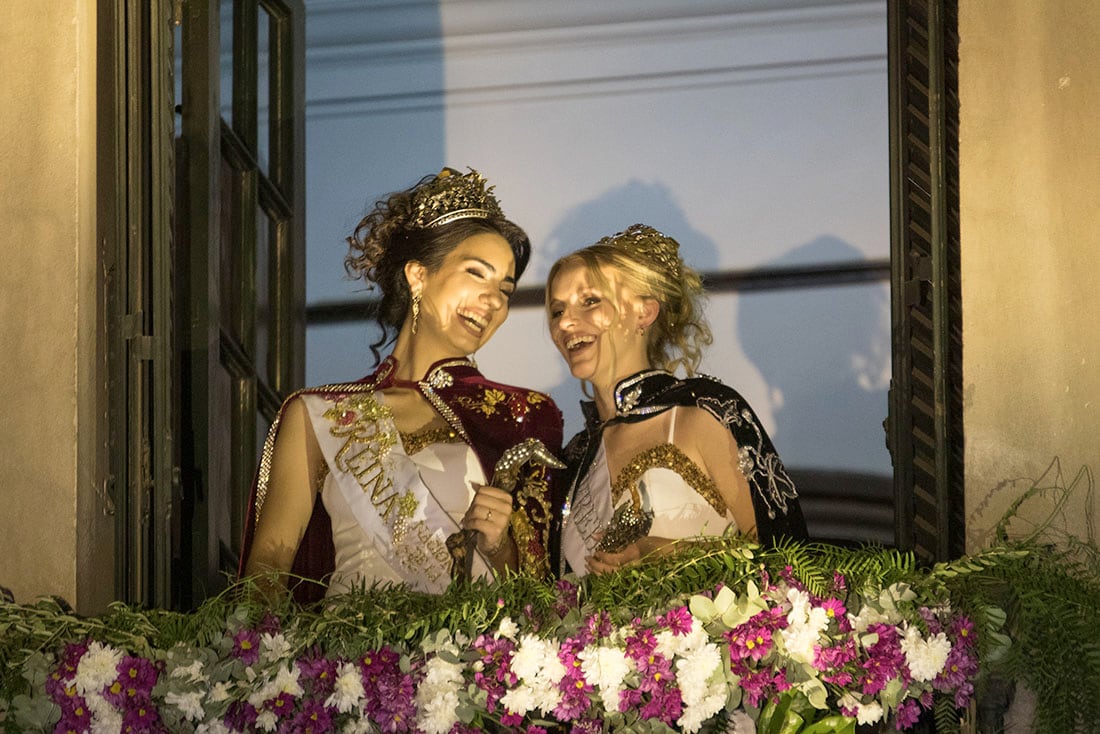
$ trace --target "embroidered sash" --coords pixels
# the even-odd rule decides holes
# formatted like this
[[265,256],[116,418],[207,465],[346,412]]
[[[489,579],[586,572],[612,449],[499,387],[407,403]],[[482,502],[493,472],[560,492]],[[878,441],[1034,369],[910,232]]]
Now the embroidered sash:
[[362,389],[332,398],[315,395],[303,395],[316,437],[337,488],[364,532],[403,581],[415,588],[439,594],[448,586],[451,559],[445,544],[446,536],[458,530],[458,526],[436,499],[422,480],[417,465],[402,451],[393,451],[400,441],[391,410],[377,400],[371,386],[365,384]]

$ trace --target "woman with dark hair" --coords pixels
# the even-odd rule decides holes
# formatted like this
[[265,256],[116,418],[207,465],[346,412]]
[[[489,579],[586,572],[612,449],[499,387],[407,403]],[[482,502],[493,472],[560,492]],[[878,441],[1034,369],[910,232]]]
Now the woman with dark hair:
[[[302,390],[287,399],[269,432],[258,471],[241,562],[242,573],[266,579],[321,581],[327,589],[312,583],[296,584],[295,597],[306,600],[381,581],[405,583],[416,589],[440,593],[457,574],[485,578],[507,569],[546,574],[549,513],[546,453],[515,454],[511,447],[535,439],[551,454],[561,447],[561,414],[547,395],[486,380],[469,357],[485,344],[508,316],[509,300],[528,261],[531,246],[523,230],[504,217],[493,191],[479,173],[447,169],[377,203],[349,238],[348,271],[380,290],[378,317],[384,334],[372,347],[377,361],[380,347],[392,342],[392,349],[372,373],[359,381]],[[503,462],[516,487],[490,487]],[[516,468],[535,457],[522,473]]]
[[[547,279],[547,313],[552,338],[574,376],[591,387],[592,402],[582,403],[587,425],[569,444],[564,453],[569,466],[555,504],[557,571],[604,573],[666,548],[676,539],[738,532],[771,544],[779,537],[806,538],[806,531],[795,488],[762,425],[743,397],[714,378],[695,375],[703,350],[712,340],[701,310],[703,290],[699,275],[681,260],[678,242],[648,226],[636,225],[558,260]],[[681,367],[686,377],[673,374]]]

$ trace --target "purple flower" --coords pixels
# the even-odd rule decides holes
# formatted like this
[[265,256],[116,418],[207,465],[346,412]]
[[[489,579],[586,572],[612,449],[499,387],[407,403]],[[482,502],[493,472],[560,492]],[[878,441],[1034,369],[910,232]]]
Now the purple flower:
[[304,702],[299,713],[294,718],[289,729],[295,733],[306,734],[318,734],[333,731],[332,713],[318,701],[310,699]]
[[896,711],[895,728],[899,731],[908,729],[918,722],[920,713],[920,709],[916,701],[911,699],[904,701],[898,706]]
[[486,710],[493,713],[496,709],[497,703],[507,690],[518,684],[518,677],[511,671],[511,662],[515,649],[515,643],[507,638],[498,638],[484,634],[476,638],[472,646],[480,656],[481,669],[475,672],[474,678],[476,686],[487,692]]
[[689,609],[685,606],[679,606],[658,617],[658,626],[669,629],[673,634],[681,636],[690,633],[693,623],[693,619]]
[[296,661],[301,675],[303,686],[310,695],[322,699],[327,698],[334,690],[337,662],[326,658],[316,653],[312,653]]
[[257,720],[258,712],[254,706],[246,701],[235,701],[231,703],[223,721],[227,728],[239,732],[251,731]]
[[887,624],[871,624],[867,630],[878,635],[878,640],[867,649],[868,658],[861,666],[864,672],[861,674],[862,692],[869,695],[875,695],[884,689],[890,680],[897,678],[904,684],[908,684],[909,678],[897,628]]
[[564,579],[559,579],[555,585],[555,594],[556,598],[553,607],[556,614],[563,617],[572,609],[579,605],[579,598],[578,587],[574,584]]
[[751,672],[741,676],[740,684],[750,705],[758,708],[763,700],[778,700],[778,693],[789,689],[790,685],[785,676],[785,671],[781,670],[774,672],[768,669]]
[[263,706],[274,713],[278,719],[282,719],[290,717],[294,712],[296,698],[289,693],[284,691],[279,693],[276,697],[268,701]]
[[124,712],[121,731],[127,734],[131,733],[160,731],[164,730],[159,718],[159,714],[155,706],[147,696],[140,696],[129,700]]
[[253,630],[247,628],[243,628],[234,635],[234,644],[232,652],[233,656],[239,659],[246,665],[251,665],[258,661],[259,657],[259,643],[260,639],[258,633]]
[[366,696],[365,707],[370,718],[383,732],[410,732],[415,722],[415,682],[412,675],[400,670],[400,656],[387,646],[366,654],[359,662],[360,669]]

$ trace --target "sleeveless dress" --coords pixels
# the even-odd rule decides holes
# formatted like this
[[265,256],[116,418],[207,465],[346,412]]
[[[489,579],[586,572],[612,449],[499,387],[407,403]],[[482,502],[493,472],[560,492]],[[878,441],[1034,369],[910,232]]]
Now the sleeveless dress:
[[[331,520],[334,551],[334,570],[325,596],[330,596],[378,581],[405,582],[413,589],[440,594],[451,580],[448,573],[450,560],[445,547],[446,536],[459,530],[461,520],[474,497],[474,486],[485,484],[487,480],[475,452],[452,431],[441,430],[414,434],[398,434],[398,440],[389,449],[387,459],[412,464],[418,478],[442,512],[417,524],[406,524],[404,532],[417,539],[413,544],[394,542],[382,544],[364,526],[364,491],[358,484],[340,480],[340,475],[332,471],[333,455],[326,453],[326,474],[321,490],[321,500]],[[317,396],[304,396],[316,432],[329,430],[323,418],[329,402]],[[491,579],[494,575],[491,565],[478,551],[473,560],[472,577]],[[384,406],[384,395],[374,394],[375,401]]]
[[621,469],[612,483],[606,459],[606,449],[602,440],[588,473],[578,482],[574,495],[563,513],[561,536],[562,554],[575,573],[585,574],[585,558],[593,553],[602,533],[607,527],[616,508],[625,503],[638,502],[643,510],[653,511],[653,523],[648,534],[655,537],[674,539],[720,534],[737,529],[732,516],[718,492],[713,480],[674,444],[677,407],[673,409],[667,441],[638,453]]
[[643,422],[679,407],[701,408],[728,431],[738,448],[736,462],[747,482],[759,541],[769,547],[782,539],[803,540],[808,536],[796,488],[755,412],[737,391],[709,375],[681,378],[665,370],[647,369],[618,381],[613,394],[615,413],[610,419],[602,420],[593,401],[581,401],[586,424],[563,449],[568,468],[553,488],[553,516],[550,566],[560,575],[571,571],[584,574],[584,558],[590,555],[618,505],[634,499],[632,489],[638,492],[638,503],[648,503],[655,516],[650,536],[676,539],[704,535],[718,535],[737,528],[708,475],[675,447],[673,420],[667,442],[636,454],[615,479],[609,476],[603,439],[604,428],[614,424]]
[[[452,560],[445,539],[455,532],[474,495],[474,487],[486,483],[508,448],[537,438],[552,455],[561,451],[561,413],[546,394],[487,380],[470,359],[452,358],[435,363],[420,381],[397,380],[397,362],[391,355],[370,375],[358,381],[303,389],[288,397],[270,427],[250,494],[251,511],[246,518],[239,571],[243,576],[266,498],[275,443],[287,403],[300,397],[325,462],[320,475],[313,478],[320,490],[290,573],[299,580],[292,588],[295,599],[304,604],[375,581],[395,581],[429,593],[440,593],[449,585]],[[541,577],[549,575],[548,547],[551,512],[549,468],[526,464],[512,491],[513,507],[509,531],[517,547],[519,571]],[[393,385],[418,390],[443,419],[447,426],[413,434],[399,433],[382,391]],[[472,570],[474,578],[492,578],[492,565],[479,553],[474,554]]]

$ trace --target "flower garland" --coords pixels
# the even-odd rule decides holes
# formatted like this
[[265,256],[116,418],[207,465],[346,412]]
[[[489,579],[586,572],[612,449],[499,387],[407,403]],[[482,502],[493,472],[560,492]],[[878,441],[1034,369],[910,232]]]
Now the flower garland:
[[425,634],[380,640],[369,626],[350,637],[331,631],[346,628],[345,611],[370,609],[398,590],[377,589],[346,595],[339,606],[312,611],[288,609],[278,616],[249,601],[227,602],[221,630],[203,645],[185,639],[169,645],[112,644],[96,633],[27,655],[19,668],[26,685],[0,712],[21,731],[122,732],[420,732],[438,734],[493,730],[523,732],[682,731],[782,732],[854,732],[856,724],[887,724],[906,731],[935,704],[965,710],[973,695],[979,660],[975,623],[932,583],[919,590],[911,580],[877,584],[836,572],[823,579],[819,568],[800,576],[789,563],[770,570],[777,559],[750,545],[729,541],[705,553],[689,552],[648,573],[667,573],[670,568],[689,578],[702,561],[721,564],[725,581],[654,604],[646,612],[592,607],[600,591],[568,579],[507,601],[498,585],[466,590],[485,601],[484,609],[468,602],[451,620],[483,619],[474,625],[451,624]]

